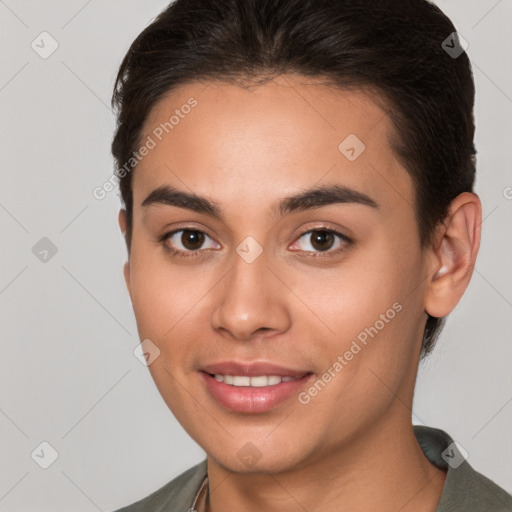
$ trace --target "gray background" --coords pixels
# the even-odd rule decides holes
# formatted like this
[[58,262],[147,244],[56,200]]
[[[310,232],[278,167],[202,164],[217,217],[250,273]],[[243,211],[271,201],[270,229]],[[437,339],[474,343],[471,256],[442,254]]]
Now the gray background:
[[[205,457],[204,451],[191,440],[165,406],[147,370],[132,353],[138,342],[135,320],[122,274],[126,251],[116,220],[120,203],[116,189],[100,202],[91,193],[113,173],[113,163],[109,151],[114,125],[109,103],[114,77],[121,60],[133,39],[168,2],[164,0],[80,0],[56,1],[0,0],[0,132],[1,148],[0,225],[1,229],[0,290],[1,354],[0,363],[0,511],[109,511],[145,496]],[[437,2],[468,42],[477,88],[478,192],[482,200],[484,214],[482,246],[474,276],[465,297],[450,318],[435,353],[421,366],[413,412],[413,422],[444,428],[468,451],[472,465],[512,493],[512,390],[511,381],[512,345],[510,341],[512,297],[512,176],[510,171],[512,123],[512,69],[510,65],[512,0],[445,0]],[[45,30],[60,46],[45,60],[30,45]],[[50,449],[38,446],[45,440],[58,452],[58,459],[46,470],[34,461],[49,461]],[[57,247],[57,254],[48,253],[44,263],[35,255],[49,245],[46,237]]]

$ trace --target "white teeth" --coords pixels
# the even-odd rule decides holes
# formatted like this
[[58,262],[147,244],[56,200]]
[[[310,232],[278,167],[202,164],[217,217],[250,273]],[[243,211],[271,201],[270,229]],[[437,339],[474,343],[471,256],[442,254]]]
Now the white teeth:
[[250,378],[250,384],[247,384],[256,387],[264,387],[268,385],[269,383],[269,378],[266,376],[256,376]]
[[229,375],[215,374],[214,377],[216,381],[235,386],[241,386],[262,387],[276,385],[285,382],[296,380],[294,377],[286,376],[255,376],[251,377],[247,376],[237,376]]
[[236,386],[249,386],[251,378],[248,376],[235,376],[234,375],[232,384]]

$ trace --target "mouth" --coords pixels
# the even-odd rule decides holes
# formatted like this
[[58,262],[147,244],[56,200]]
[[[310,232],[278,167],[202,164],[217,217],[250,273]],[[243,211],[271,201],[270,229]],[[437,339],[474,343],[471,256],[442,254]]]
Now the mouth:
[[260,375],[256,376],[234,375],[212,374],[208,374],[216,380],[216,381],[225,383],[225,384],[237,387],[262,387],[278,385],[282,382],[291,382],[297,380],[302,377],[296,377],[276,375]]
[[199,371],[206,388],[207,392],[216,403],[227,410],[245,413],[261,413],[269,411],[281,404],[288,401],[299,393],[301,389],[305,387],[310,383],[314,376],[313,372],[288,372],[296,375],[283,375],[278,373],[262,374],[254,374],[254,367],[250,372],[254,375],[247,375],[236,373],[215,373],[202,370]]

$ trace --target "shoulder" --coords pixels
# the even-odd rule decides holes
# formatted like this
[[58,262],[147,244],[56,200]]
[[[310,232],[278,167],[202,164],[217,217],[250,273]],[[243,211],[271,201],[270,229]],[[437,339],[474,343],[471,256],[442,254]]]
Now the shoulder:
[[163,486],[144,498],[127,506],[117,510],[114,512],[174,512],[178,510],[185,512],[192,506],[192,503],[203,481],[207,474],[207,459],[190,468]]
[[460,510],[466,510],[488,512],[508,512],[512,511],[512,496],[502,488],[491,480],[475,470],[466,462],[462,471],[459,480],[459,490],[454,493],[453,502],[459,505]]
[[467,460],[467,452],[445,432],[439,429],[422,426],[415,426],[414,430],[418,441],[427,458],[434,464],[447,472],[445,484],[438,507],[436,512],[508,512],[512,511],[512,496],[506,491],[491,480],[474,469]]

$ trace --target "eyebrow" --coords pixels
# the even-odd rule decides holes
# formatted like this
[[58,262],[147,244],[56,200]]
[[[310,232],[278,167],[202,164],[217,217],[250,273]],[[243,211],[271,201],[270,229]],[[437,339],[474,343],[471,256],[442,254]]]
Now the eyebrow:
[[[364,205],[376,209],[380,208],[377,202],[367,195],[363,193],[347,187],[338,185],[325,185],[282,199],[273,208],[274,215],[283,216],[292,212],[305,211],[332,204],[344,204],[348,203]],[[216,202],[192,193],[185,192],[167,185],[162,185],[152,191],[141,204],[142,207],[164,205],[174,206],[209,215],[219,220],[224,220],[220,206]]]

